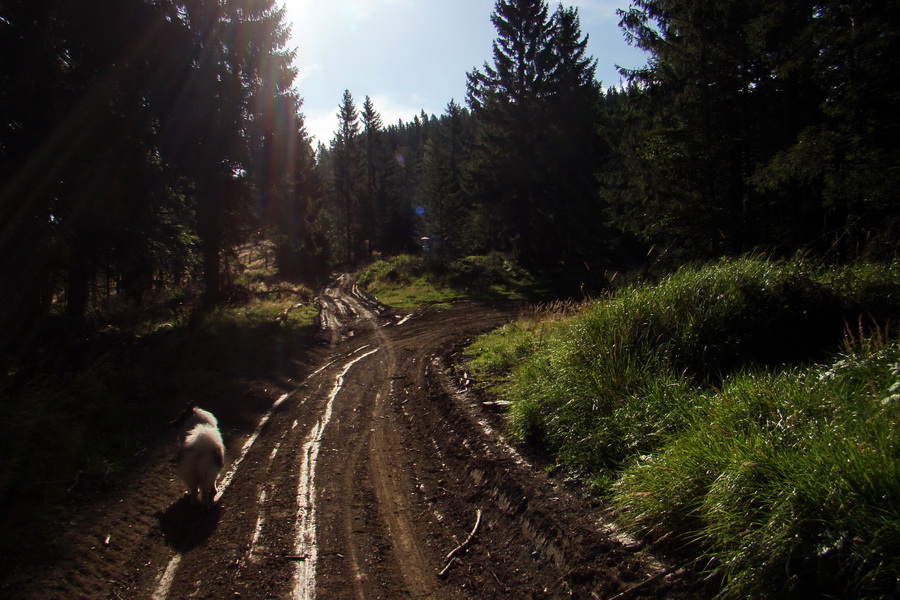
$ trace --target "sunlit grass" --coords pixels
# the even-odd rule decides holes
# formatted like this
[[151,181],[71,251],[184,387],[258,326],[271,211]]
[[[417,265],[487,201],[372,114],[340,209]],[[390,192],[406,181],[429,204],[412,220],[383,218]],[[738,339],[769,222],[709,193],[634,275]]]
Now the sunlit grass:
[[462,294],[447,287],[437,285],[423,276],[408,280],[405,284],[374,284],[367,288],[367,292],[373,296],[381,303],[391,307],[403,310],[413,310],[424,305],[432,306],[436,308],[444,308],[450,306],[450,302],[462,298]]
[[383,304],[402,310],[412,310],[423,305],[443,305],[462,296],[450,288],[446,281],[430,274],[423,259],[406,255],[402,255],[388,259],[376,261],[356,274],[356,280],[360,288]]
[[703,395],[680,432],[626,469],[611,497],[623,520],[632,527],[674,543],[692,542],[717,561],[716,571],[725,579],[724,594],[731,597],[806,597],[833,593],[846,597],[868,597],[895,591],[900,567],[900,394],[900,345],[893,342],[874,352],[852,352],[830,365],[796,369],[777,374],[762,373],[742,374],[729,379],[720,391]]
[[377,261],[356,273],[356,281],[362,289],[385,305],[404,310],[412,310],[424,306],[446,307],[454,301],[464,298],[487,300],[521,298],[524,291],[535,284],[529,275],[497,253],[485,256],[472,256],[443,265],[437,264],[428,257],[403,255]]
[[723,594],[733,597],[799,597],[810,590],[854,597],[894,593],[900,569],[900,444],[899,437],[900,371],[897,342],[876,325],[897,317],[900,273],[896,264],[830,270],[802,260],[785,262],[746,258],[682,269],[654,285],[632,285],[569,314],[538,320],[529,316],[479,339],[469,349],[472,370],[512,403],[507,422],[513,439],[538,445],[573,472],[578,473],[615,506],[623,522],[651,538],[712,557],[711,569],[724,583]]

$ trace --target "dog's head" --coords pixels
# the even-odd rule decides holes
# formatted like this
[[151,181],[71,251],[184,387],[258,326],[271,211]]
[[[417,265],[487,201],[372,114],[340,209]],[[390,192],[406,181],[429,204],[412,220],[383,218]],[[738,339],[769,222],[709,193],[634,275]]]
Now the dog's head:
[[187,405],[183,411],[173,420],[169,423],[177,429],[181,427],[185,422],[189,418],[193,415],[196,405],[194,401],[190,401]]

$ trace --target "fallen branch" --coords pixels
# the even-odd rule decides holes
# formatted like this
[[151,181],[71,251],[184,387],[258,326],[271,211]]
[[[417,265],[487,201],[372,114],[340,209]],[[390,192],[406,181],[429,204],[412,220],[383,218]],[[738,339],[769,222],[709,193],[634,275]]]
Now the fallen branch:
[[289,306],[279,314],[276,318],[276,322],[283,322],[287,320],[291,311],[294,309],[299,308],[303,306],[302,302],[298,302]]
[[282,555],[278,555],[282,558],[286,560],[297,561],[306,561],[310,556],[306,554],[298,555],[288,555],[284,554]]
[[482,515],[481,509],[478,509],[475,524],[472,530],[466,539],[458,546],[449,552],[446,558],[447,562],[442,570],[438,573],[438,577],[445,577],[453,563],[457,554],[467,549],[472,542],[480,526]]
[[438,577],[441,578],[445,577],[453,563],[457,560],[454,556],[446,564],[442,570],[438,573]]
[[484,407],[500,411],[504,411],[509,409],[512,404],[512,401],[502,400],[498,400],[494,401],[483,401],[482,404]]
[[661,578],[675,572],[679,572],[697,560],[695,559],[684,562],[678,565],[666,568],[652,576],[609,599],[610,600],[623,600],[630,597],[641,589],[650,585]]

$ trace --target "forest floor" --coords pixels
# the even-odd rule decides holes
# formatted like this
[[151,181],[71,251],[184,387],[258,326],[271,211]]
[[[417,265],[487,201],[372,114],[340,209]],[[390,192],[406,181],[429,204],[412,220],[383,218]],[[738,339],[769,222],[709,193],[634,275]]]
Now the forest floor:
[[[320,297],[321,331],[291,357],[293,389],[255,382],[253,390],[237,390],[214,406],[228,448],[215,506],[207,511],[190,503],[174,473],[174,432],[164,430],[111,495],[85,502],[55,526],[45,551],[20,562],[25,565],[0,583],[0,596],[11,599],[92,598],[324,599],[473,598],[699,598],[708,595],[690,575],[621,533],[603,517],[603,510],[553,470],[503,442],[499,412],[456,365],[460,351],[475,335],[498,326],[515,316],[515,306],[457,302],[451,307],[397,315],[361,295],[346,275],[335,281]],[[245,400],[269,393],[270,406]]]

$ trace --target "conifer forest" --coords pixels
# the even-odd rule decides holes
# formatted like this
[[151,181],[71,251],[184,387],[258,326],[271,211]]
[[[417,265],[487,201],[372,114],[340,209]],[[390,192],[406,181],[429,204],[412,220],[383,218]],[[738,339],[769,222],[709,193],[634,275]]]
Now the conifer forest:
[[588,55],[577,9],[536,0],[498,0],[490,17],[496,31],[492,57],[466,74],[467,97],[447,100],[445,113],[417,115],[411,122],[385,123],[365,90],[349,90],[334,102],[341,123],[332,140],[314,145],[304,126],[303,101],[283,9],[276,0],[140,0],[57,2],[6,0],[0,11],[0,354],[14,353],[59,319],[77,329],[94,324],[112,297],[138,305],[168,290],[194,285],[207,308],[228,298],[230,253],[237,245],[262,238],[275,242],[277,268],[285,278],[315,283],[337,268],[353,268],[382,255],[422,252],[423,238],[438,261],[498,251],[545,277],[597,286],[604,270],[670,264],[761,251],[784,256],[803,251],[833,261],[894,255],[898,238],[897,190],[900,183],[900,83],[892,68],[900,54],[900,6],[879,0],[634,0],[618,13],[628,42],[649,52],[647,67],[625,72],[627,85],[606,88],[595,76],[596,57]]

